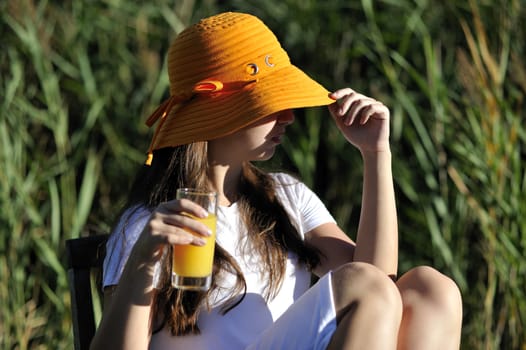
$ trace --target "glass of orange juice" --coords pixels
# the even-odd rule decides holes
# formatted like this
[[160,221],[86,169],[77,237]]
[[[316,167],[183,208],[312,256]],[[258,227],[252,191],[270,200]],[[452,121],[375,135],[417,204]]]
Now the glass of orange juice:
[[199,290],[204,291],[208,290],[211,285],[215,243],[217,218],[217,192],[188,188],[177,189],[176,198],[181,199],[186,198],[196,203],[208,211],[208,216],[204,218],[191,217],[198,221],[202,222],[211,229],[212,234],[208,237],[203,237],[207,243],[203,246],[185,245],[173,245],[172,266],[172,274],[171,281],[174,288],[186,290]]

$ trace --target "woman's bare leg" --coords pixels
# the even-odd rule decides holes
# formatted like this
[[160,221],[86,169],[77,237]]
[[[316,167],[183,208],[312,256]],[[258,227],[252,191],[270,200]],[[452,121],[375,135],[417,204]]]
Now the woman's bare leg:
[[363,263],[351,263],[343,266],[333,272],[332,279],[333,294],[337,315],[337,328],[327,349],[364,349],[373,350],[378,349],[387,350],[396,348],[398,331],[401,319],[402,309],[400,294],[394,283],[386,275],[374,266]]
[[430,267],[416,267],[405,274],[396,282],[402,296],[403,314],[400,328],[398,344],[399,349],[409,349],[428,350],[435,349],[446,350],[459,349],[460,345],[462,317],[462,303],[460,291],[452,280]]

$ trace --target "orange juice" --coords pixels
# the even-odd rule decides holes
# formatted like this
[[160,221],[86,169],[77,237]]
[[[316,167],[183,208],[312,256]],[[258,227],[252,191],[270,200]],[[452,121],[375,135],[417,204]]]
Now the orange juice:
[[196,220],[204,223],[212,231],[212,235],[208,237],[203,237],[207,243],[203,246],[185,245],[173,245],[173,259],[172,270],[176,275],[186,277],[205,277],[211,275],[213,263],[216,231],[217,216],[214,214],[209,213],[208,217],[204,218],[198,218],[192,217]]

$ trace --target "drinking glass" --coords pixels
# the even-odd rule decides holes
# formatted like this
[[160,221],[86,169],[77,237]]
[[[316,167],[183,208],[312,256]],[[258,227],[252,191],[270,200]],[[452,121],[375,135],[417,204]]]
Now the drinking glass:
[[[205,246],[183,245],[173,245],[172,266],[172,272],[171,281],[174,288],[186,290],[198,290],[205,291],[209,289],[211,284],[217,221],[217,193],[215,192],[189,188],[177,188],[176,198],[181,199],[186,198],[199,205],[209,212],[207,218],[199,218],[189,214],[185,214],[200,222],[204,223],[210,229],[212,233],[209,237],[202,237],[206,242]],[[198,234],[191,231],[188,231],[192,234]]]

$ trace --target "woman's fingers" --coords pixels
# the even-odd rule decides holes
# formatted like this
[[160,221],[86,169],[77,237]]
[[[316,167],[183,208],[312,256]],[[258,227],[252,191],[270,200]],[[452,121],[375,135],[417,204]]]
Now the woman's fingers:
[[208,214],[202,207],[188,200],[176,200],[160,204],[152,214],[149,224],[149,230],[152,237],[161,244],[184,244],[203,245],[206,243],[204,237],[209,237],[211,233],[210,229],[203,223],[196,220],[196,218],[202,218],[207,216]]
[[347,110],[345,119],[344,120],[344,124],[348,125],[352,125],[361,116],[363,112],[365,112],[373,101],[372,99],[367,98],[363,96],[353,96],[352,103],[350,104],[350,108]]
[[168,213],[175,213],[184,212],[191,215],[202,218],[206,217],[209,214],[206,210],[197,204],[187,199],[182,199],[178,200],[174,200],[163,203],[156,208],[160,211]]
[[354,94],[346,98],[341,108],[341,113],[344,119],[343,122],[346,125],[352,125],[358,121],[363,125],[376,111],[376,107],[379,103],[373,99],[364,96],[359,94]]
[[158,209],[162,214],[163,219],[166,224],[185,228],[195,233],[206,237],[211,235],[210,229],[203,223],[196,220],[196,219],[208,217],[208,212],[203,208],[195,203],[187,199],[181,199],[163,203]]
[[150,235],[156,244],[186,244],[203,245],[204,241],[202,238],[187,231],[182,227],[166,224],[162,218],[152,218],[149,223],[148,227]]
[[371,118],[375,115],[381,115],[381,114],[386,112],[387,108],[382,103],[377,101],[374,101],[365,107],[361,113],[360,123],[361,125],[366,124],[369,120]]
[[339,89],[329,94],[329,97],[335,100],[338,100],[343,97],[351,94],[355,91],[350,88],[341,88],[343,89]]
[[204,223],[200,222],[193,218],[185,214],[179,214],[163,214],[162,219],[163,223],[170,226],[186,228],[188,230],[192,231],[192,232],[206,237],[211,235],[210,229]]
[[163,225],[161,229],[161,234],[164,238],[166,244],[177,244],[182,245],[189,244],[201,246],[205,244],[206,242],[202,236],[192,233],[197,231],[191,232],[187,229],[181,227],[170,225]]
[[334,116],[342,119],[342,123],[347,126],[353,125],[356,122],[362,125],[367,123],[371,118],[377,114],[381,119],[387,108],[382,103],[362,94],[356,92],[349,88],[345,88],[336,91],[329,96],[336,99],[336,103],[330,106],[329,107]]

